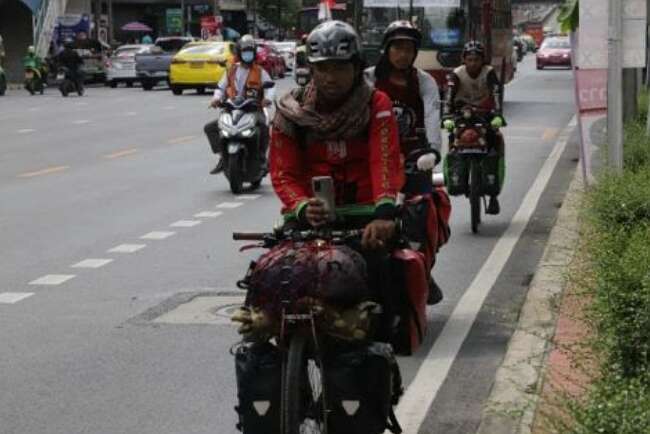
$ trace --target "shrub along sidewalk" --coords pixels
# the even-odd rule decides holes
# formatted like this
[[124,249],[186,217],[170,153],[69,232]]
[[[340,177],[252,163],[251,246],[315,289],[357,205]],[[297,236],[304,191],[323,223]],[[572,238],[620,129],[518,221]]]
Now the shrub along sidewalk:
[[[625,171],[621,174],[603,173],[598,178],[598,182],[586,195],[582,213],[581,248],[570,270],[569,287],[563,301],[556,336],[556,352],[563,353],[565,366],[555,360],[552,353],[548,360],[551,367],[547,370],[546,389],[537,413],[535,433],[588,434],[650,434],[650,140],[645,135],[646,111],[637,120],[626,125],[625,142]],[[567,386],[566,382],[558,381],[557,367],[578,384]],[[563,335],[563,321],[579,334]],[[548,387],[556,389],[549,394]]]

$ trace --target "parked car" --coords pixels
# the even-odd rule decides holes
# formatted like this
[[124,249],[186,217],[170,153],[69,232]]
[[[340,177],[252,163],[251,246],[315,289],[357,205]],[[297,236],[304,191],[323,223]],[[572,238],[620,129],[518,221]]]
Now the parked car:
[[233,42],[198,41],[188,44],[174,56],[171,62],[169,77],[170,87],[174,95],[181,95],[185,89],[195,88],[199,93],[204,93],[206,88],[215,88],[229,66],[233,64],[235,58],[234,54],[235,50]]
[[565,37],[551,37],[544,40],[536,55],[537,69],[540,70],[550,66],[563,66],[571,68],[571,47],[569,38]]
[[121,82],[126,83],[127,87],[132,87],[135,81],[139,81],[136,71],[136,64],[135,57],[137,54],[148,53],[153,45],[149,44],[138,44],[136,45],[125,45],[118,47],[112,55],[106,62],[106,76],[107,84],[114,89]]
[[257,61],[269,74],[273,79],[280,78],[284,78],[286,71],[286,67],[284,59],[277,49],[275,49],[269,42],[257,42]]
[[173,57],[187,44],[195,40],[191,37],[179,37],[163,37],[157,38],[154,45],[148,52],[136,54],[135,58],[137,78],[142,82],[143,90],[149,91],[160,82],[168,82],[170,66]]
[[287,70],[293,70],[295,62],[295,52],[298,44],[294,41],[284,41],[282,42],[274,42],[273,45],[279,53],[283,56]]

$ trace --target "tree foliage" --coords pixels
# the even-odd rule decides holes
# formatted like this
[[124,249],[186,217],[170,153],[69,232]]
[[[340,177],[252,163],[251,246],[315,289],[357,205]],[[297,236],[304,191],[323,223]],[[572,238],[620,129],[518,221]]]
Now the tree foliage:
[[[297,25],[297,20],[298,12],[300,9],[300,0],[256,0],[257,13],[263,17],[266,21],[282,30],[288,30]],[[280,13],[278,13],[278,8],[280,8]]]
[[579,25],[579,0],[565,0],[564,4],[560,8],[560,13],[558,17],[558,21],[561,25],[561,30],[568,33],[577,29]]

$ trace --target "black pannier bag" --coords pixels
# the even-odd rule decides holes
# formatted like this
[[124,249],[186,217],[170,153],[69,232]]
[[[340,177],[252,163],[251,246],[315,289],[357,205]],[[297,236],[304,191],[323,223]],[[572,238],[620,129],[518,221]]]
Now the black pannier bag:
[[443,172],[445,179],[445,185],[449,194],[453,196],[468,194],[468,162],[463,157],[453,150],[451,150],[446,156],[444,160]]
[[402,431],[395,417],[393,409],[403,392],[400,372],[390,344],[376,342],[330,356],[325,361],[325,390],[329,409],[328,426],[329,432],[337,434],[382,434],[387,429],[394,433],[401,433]]
[[249,345],[243,345],[237,348],[235,355],[236,373],[238,393],[238,404],[235,408],[239,416],[239,421],[237,428],[245,434],[277,434],[280,428],[281,378],[282,357],[278,348],[268,342]]
[[490,196],[495,196],[500,193],[503,182],[503,161],[496,151],[493,148],[483,159],[481,163],[482,169],[482,194]]

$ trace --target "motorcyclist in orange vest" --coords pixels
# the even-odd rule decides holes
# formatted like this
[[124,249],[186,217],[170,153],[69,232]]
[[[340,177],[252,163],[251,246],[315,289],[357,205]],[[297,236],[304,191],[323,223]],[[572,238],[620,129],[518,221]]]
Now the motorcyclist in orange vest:
[[[259,100],[261,108],[271,106],[275,93],[275,88],[263,89],[264,83],[274,82],[267,72],[261,66],[256,63],[256,43],[251,35],[244,35],[236,44],[236,55],[239,62],[231,66],[223,76],[216,89],[210,106],[217,109],[225,99],[233,99],[238,97],[255,98]],[[220,155],[221,151],[219,136],[218,119],[207,124],[204,128],[205,133],[210,143],[213,153]],[[258,123],[261,134],[261,142],[265,154],[269,142],[267,118],[262,109],[258,113]],[[209,174],[216,174],[222,171],[223,167],[222,159],[220,158],[215,167]]]

